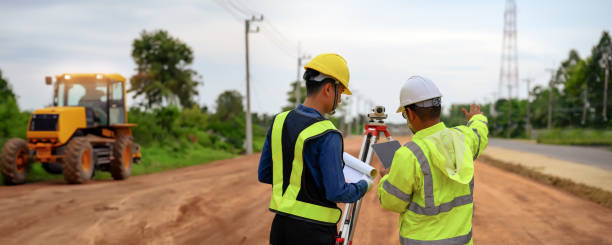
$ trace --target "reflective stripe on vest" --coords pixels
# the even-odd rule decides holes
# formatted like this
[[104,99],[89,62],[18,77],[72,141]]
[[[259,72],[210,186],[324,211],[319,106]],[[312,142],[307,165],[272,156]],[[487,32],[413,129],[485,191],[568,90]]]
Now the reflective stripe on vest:
[[481,137],[476,128],[472,128],[472,129],[474,132],[478,137],[478,147],[476,152],[473,158],[473,160],[476,160],[479,154],[481,143]]
[[446,239],[436,240],[427,241],[423,240],[417,240],[406,238],[405,238],[400,235],[400,244],[405,245],[445,245],[456,244],[460,245],[464,244],[469,243],[472,238],[472,231],[470,230],[468,234],[461,236]]
[[273,125],[271,137],[271,143],[273,166],[273,191],[270,203],[270,209],[280,212],[316,221],[335,224],[339,221],[342,212],[336,208],[330,208],[296,200],[301,187],[302,173],[304,167],[303,158],[303,146],[306,141],[331,131],[337,131],[334,125],[328,120],[319,121],[309,126],[300,133],[295,144],[295,150],[290,177],[289,184],[283,195],[283,168],[282,131],[285,120],[289,112],[284,112],[277,115]]

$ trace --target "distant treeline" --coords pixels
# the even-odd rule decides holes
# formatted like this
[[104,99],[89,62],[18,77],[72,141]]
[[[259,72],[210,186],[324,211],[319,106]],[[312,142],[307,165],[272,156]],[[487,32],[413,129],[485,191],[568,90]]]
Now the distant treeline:
[[[605,71],[611,72],[610,63],[612,58],[605,59],[612,55],[612,46],[609,32],[603,32],[599,41],[591,50],[591,54],[585,58],[581,58],[576,50],[570,51],[567,59],[562,62],[552,77],[552,86],[535,86],[530,91],[530,114],[529,121],[533,129],[544,129],[548,127],[549,97],[552,87],[552,113],[551,128],[589,128],[603,130],[612,128],[612,102],[609,98],[604,106]],[[489,118],[489,127],[492,135],[504,137],[527,137],[527,99],[515,99],[509,100],[504,98],[483,106],[483,110]],[[444,116],[444,120],[452,125],[466,122],[460,107],[467,107],[467,104],[457,104],[451,106],[449,114]],[[607,98],[612,92],[612,84],[607,85]],[[603,109],[606,108],[607,118],[604,118]],[[495,114],[492,113],[491,106],[493,105]],[[612,72],[609,78],[607,79],[612,80]]]

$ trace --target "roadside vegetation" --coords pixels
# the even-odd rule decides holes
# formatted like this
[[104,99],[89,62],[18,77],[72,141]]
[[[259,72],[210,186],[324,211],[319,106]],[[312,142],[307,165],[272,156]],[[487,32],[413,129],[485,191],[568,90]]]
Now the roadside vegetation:
[[566,129],[562,129],[544,130],[538,131],[537,136],[537,142],[545,144],[572,145],[601,146],[604,145],[608,145],[612,146],[612,130],[594,129],[574,129],[568,128]]
[[[607,55],[612,56],[612,41],[608,32],[604,31],[596,44],[592,48],[590,54],[582,58],[576,50],[571,50],[566,60],[562,61],[553,74],[551,81],[552,86],[545,86],[537,85],[529,89],[530,99],[510,99],[504,98],[493,100],[482,106],[482,110],[489,119],[489,130],[492,137],[517,138],[535,138],[539,143],[554,144],[589,145],[612,145],[611,135],[612,129],[612,99],[609,99],[612,94],[612,84],[611,59]],[[443,120],[450,125],[465,123],[460,108],[469,106],[462,104],[451,105],[448,115],[444,115]],[[552,97],[551,124],[548,126],[549,100],[552,91]],[[607,91],[604,91],[606,87],[606,68],[609,73]],[[530,109],[528,119],[527,106],[528,102]],[[530,135],[528,124],[533,128]]]

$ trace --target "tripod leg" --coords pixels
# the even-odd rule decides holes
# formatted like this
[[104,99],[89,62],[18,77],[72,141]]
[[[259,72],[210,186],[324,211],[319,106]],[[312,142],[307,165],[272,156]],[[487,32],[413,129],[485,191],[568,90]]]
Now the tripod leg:
[[[350,222],[348,235],[346,240],[350,243],[352,240],[353,236],[355,232],[356,225],[358,218],[361,204],[362,200],[359,200],[353,205],[352,210],[352,216]],[[370,165],[372,157],[372,152],[371,145],[375,144],[377,141],[378,136],[372,136],[368,145],[365,152],[362,152],[366,155],[364,157],[362,154],[362,159],[364,159],[366,164]]]
[[[340,225],[339,234],[339,238],[337,241],[345,240],[344,244],[348,244],[349,242],[348,238],[351,232],[353,225],[353,221],[355,213],[356,215],[354,208],[356,204],[360,202],[359,200],[355,203],[349,203],[345,204],[345,208],[342,217]],[[359,159],[363,159],[367,158],[367,155],[370,150],[371,140],[377,137],[368,133],[364,135],[363,143],[360,150]]]

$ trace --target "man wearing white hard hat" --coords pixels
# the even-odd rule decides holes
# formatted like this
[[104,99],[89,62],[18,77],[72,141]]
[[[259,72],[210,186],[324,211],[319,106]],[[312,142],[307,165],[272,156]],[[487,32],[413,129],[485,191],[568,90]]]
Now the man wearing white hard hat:
[[411,141],[396,151],[391,167],[387,170],[380,171],[382,177],[378,187],[378,195],[382,208],[399,213],[400,235],[400,244],[472,244],[473,189],[474,185],[474,161],[487,146],[488,125],[486,117],[481,113],[479,105],[471,104],[469,112],[462,110],[468,121],[467,125],[448,128],[440,119],[442,95],[436,85],[429,79],[415,75],[406,81],[400,91],[400,105],[397,111],[406,118],[408,126],[414,134]]

